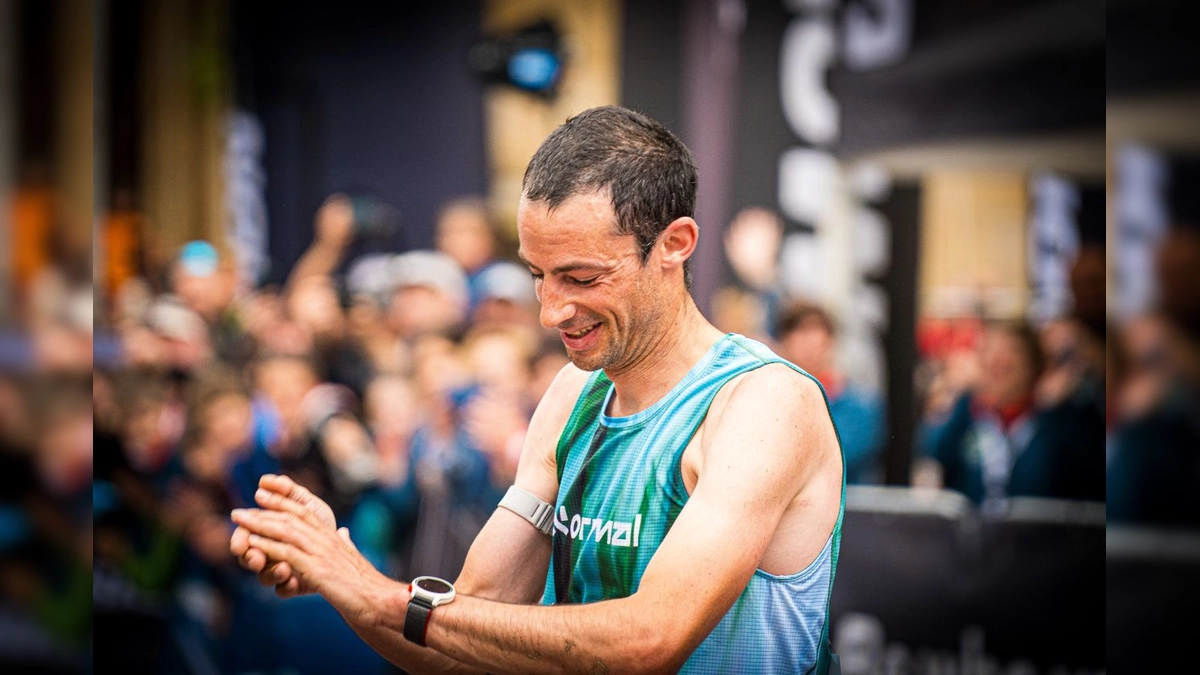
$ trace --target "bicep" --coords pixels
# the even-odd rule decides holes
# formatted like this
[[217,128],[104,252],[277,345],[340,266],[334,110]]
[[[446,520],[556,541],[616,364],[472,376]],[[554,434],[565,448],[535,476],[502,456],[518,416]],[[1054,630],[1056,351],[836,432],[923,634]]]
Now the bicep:
[[[504,602],[530,604],[538,602],[542,595],[551,552],[550,538],[520,516],[504,508],[497,508],[471,547],[456,587],[466,594]],[[558,483],[555,456],[557,441],[587,375],[568,365],[555,379],[531,419],[514,484],[550,504],[556,500]]]
[[535,604],[541,599],[550,557],[550,538],[536,529],[521,517],[505,509],[497,508],[471,546],[462,571],[455,585],[457,590],[465,594],[497,601],[516,604]]
[[[735,390],[705,444],[703,469],[694,491],[644,573],[638,594],[645,594],[650,606],[669,608],[685,632],[677,637],[688,653],[702,641],[741,594],[762,559],[789,504],[817,473],[817,467],[830,427],[820,390],[797,385],[793,379],[777,375],[738,384],[744,391]],[[773,402],[771,406],[761,405],[765,399]]]
[[[463,593],[501,602],[532,604],[541,598],[550,557],[550,538],[526,519],[505,508],[497,507],[472,545],[456,586]],[[513,484],[545,501],[554,503],[557,480],[552,461],[548,465],[543,456],[546,452],[532,423]]]

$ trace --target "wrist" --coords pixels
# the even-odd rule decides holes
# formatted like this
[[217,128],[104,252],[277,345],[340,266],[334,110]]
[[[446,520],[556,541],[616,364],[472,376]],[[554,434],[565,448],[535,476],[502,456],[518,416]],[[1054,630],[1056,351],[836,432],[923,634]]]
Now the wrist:
[[368,609],[361,618],[361,624],[371,628],[402,630],[405,617],[410,597],[407,584],[390,579],[384,577],[384,582],[376,586],[377,590],[369,591],[372,596],[364,605]]

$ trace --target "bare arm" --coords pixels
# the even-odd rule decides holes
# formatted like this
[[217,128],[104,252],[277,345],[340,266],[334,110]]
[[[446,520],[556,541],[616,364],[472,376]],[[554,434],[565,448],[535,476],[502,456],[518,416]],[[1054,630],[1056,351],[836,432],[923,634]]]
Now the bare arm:
[[[474,541],[455,586],[460,594],[508,603],[535,603],[541,598],[550,556],[550,540],[526,521],[505,509],[497,509]],[[568,366],[555,380],[530,424],[515,483],[551,503],[558,493],[554,454],[557,441],[586,375]],[[371,621],[355,621],[343,612],[350,626],[370,645],[394,663],[413,673],[474,673],[483,672],[430,649],[420,648],[403,638],[402,629],[408,592],[368,566],[358,566],[355,571],[369,587],[404,591],[402,604],[382,611],[398,611],[400,632],[377,626]],[[263,508],[293,515],[319,531],[334,529],[332,513],[321,500],[285,477],[265,476],[256,500]],[[321,590],[294,573],[288,557],[271,557],[283,561],[270,565],[262,549],[250,546],[250,531],[240,526],[235,532],[230,547],[243,566],[259,573],[263,584],[275,585],[279,594],[286,597]],[[338,531],[344,548],[352,560],[357,554],[345,528]],[[311,572],[303,577],[320,576],[319,572]]]
[[[506,604],[466,594],[431,614],[427,639],[431,648],[460,662],[493,672],[549,673],[586,670],[592,672],[669,672],[677,670],[732,605],[754,572],[789,502],[817,473],[835,439],[817,386],[782,367],[766,367],[739,380],[705,441],[705,467],[689,501],[646,570],[637,593],[626,598],[585,605],[547,607]],[[320,590],[353,624],[394,636],[387,643],[400,642],[408,587],[393,583],[364,588],[336,580]],[[283,524],[256,517],[255,522],[238,520],[260,534],[255,537],[271,555],[287,558],[306,545],[302,537],[291,536]],[[544,558],[538,568],[544,573]]]
[[[524,519],[505,509],[497,508],[473,543],[455,586],[460,597],[486,599],[502,608],[537,603],[542,595],[551,554],[550,539]],[[559,437],[586,377],[579,371],[568,365],[555,380],[532,418],[514,483],[553,504],[557,494],[557,477],[554,452]],[[403,637],[403,626],[407,611],[408,593],[406,587],[389,584],[382,593],[382,612],[374,613],[358,621],[347,620],[356,633],[388,660],[412,672],[442,672],[469,673],[486,672],[478,661],[473,668],[466,661],[446,655],[437,650],[418,647]]]
[[288,289],[294,288],[301,280],[314,276],[327,276],[333,272],[341,261],[353,237],[354,225],[353,207],[350,201],[345,195],[335,194],[327,198],[316,214],[314,225],[314,240],[297,261],[289,275],[286,285]]

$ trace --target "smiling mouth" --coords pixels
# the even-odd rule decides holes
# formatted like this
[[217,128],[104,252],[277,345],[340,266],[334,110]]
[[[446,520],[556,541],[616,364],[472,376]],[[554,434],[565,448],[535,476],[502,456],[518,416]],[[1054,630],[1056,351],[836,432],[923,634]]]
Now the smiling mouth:
[[563,331],[563,334],[571,338],[576,339],[583,337],[591,332],[601,324],[597,323],[575,332]]

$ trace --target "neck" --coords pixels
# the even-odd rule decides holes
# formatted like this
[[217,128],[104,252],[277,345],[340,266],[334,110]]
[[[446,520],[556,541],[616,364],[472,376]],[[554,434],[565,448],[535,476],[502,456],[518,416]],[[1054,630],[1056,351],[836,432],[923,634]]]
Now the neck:
[[663,328],[648,346],[642,358],[619,370],[605,370],[606,374],[614,384],[614,393],[610,415],[626,416],[648,408],[670,391],[724,334],[708,322],[700,312],[689,295],[669,321],[663,322]]

